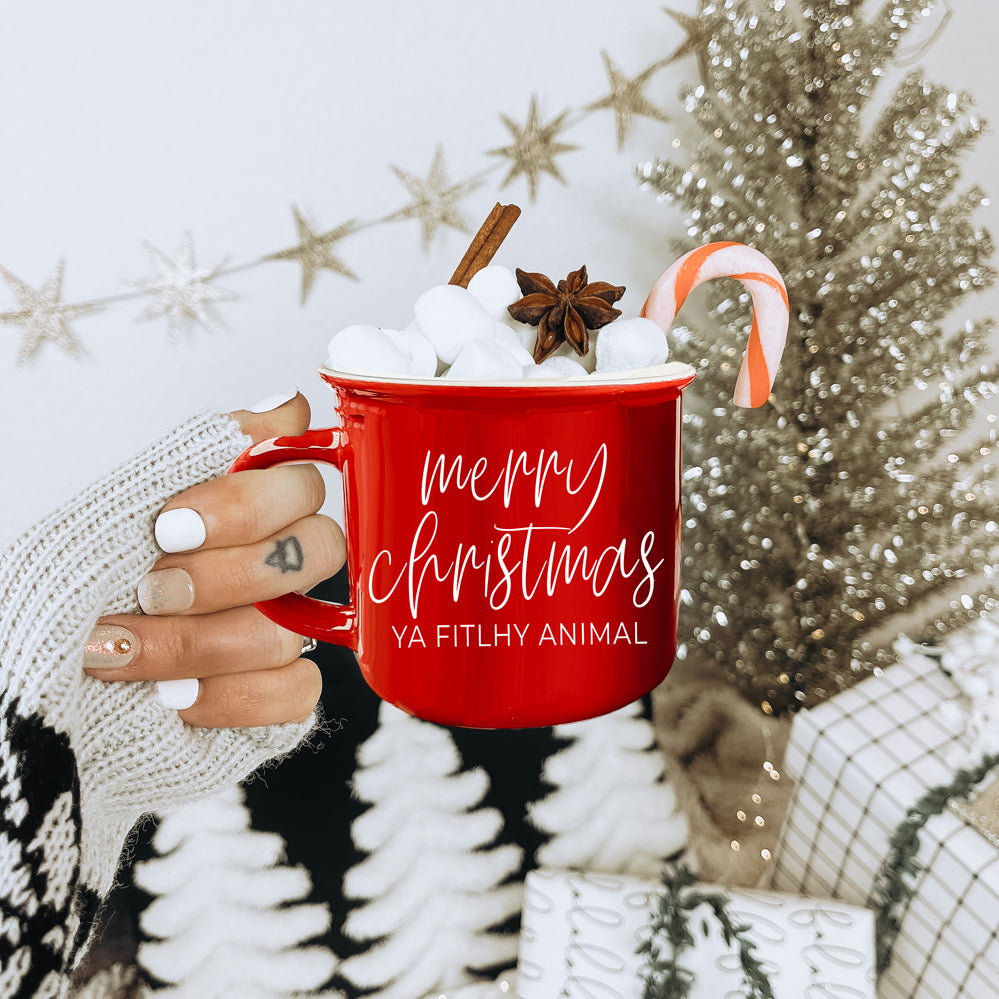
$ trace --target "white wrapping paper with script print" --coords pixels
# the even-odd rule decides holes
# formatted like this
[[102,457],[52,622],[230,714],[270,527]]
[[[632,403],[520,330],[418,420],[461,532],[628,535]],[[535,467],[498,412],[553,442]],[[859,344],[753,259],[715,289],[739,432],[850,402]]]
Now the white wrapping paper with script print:
[[[531,871],[526,879],[517,982],[519,999],[642,999],[645,957],[637,952],[640,942],[647,936],[651,910],[659,883],[630,876],[548,870]],[[872,912],[845,903],[734,888],[724,889],[733,921],[751,925],[748,934],[771,982],[776,999],[875,999]],[[680,963],[697,976],[690,999],[734,999],[745,996],[737,948],[725,945],[717,919],[706,905],[688,914],[695,946],[681,955]]]

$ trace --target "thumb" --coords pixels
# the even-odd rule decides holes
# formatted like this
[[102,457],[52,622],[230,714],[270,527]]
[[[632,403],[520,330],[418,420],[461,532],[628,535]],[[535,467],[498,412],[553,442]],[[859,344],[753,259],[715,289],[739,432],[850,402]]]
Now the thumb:
[[240,424],[244,433],[251,437],[254,443],[276,437],[299,435],[308,429],[311,416],[309,404],[306,398],[297,390],[269,396],[249,409],[235,411],[231,414]]

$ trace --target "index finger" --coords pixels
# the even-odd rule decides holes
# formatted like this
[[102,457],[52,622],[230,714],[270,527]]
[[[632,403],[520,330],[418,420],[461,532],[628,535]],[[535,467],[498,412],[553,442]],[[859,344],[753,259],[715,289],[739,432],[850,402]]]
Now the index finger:
[[[325,497],[322,479],[314,465],[240,473],[230,480],[226,477],[193,486],[171,498],[157,516],[154,527],[155,539],[162,550],[169,553],[191,551],[201,547],[209,538],[213,547],[241,542],[243,533],[248,527],[254,538],[265,536],[287,523],[317,510]],[[248,410],[238,410],[231,414],[254,444],[275,437],[297,436],[308,429],[311,414],[308,402],[298,391],[274,398],[277,404],[266,408],[268,401]]]

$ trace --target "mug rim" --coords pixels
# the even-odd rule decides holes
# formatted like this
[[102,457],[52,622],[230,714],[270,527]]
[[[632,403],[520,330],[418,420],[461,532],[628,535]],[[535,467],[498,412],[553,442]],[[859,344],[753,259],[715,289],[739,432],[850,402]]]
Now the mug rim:
[[347,371],[331,367],[325,361],[317,370],[324,379],[360,386],[417,387],[429,391],[449,391],[455,388],[491,389],[496,388],[530,393],[555,387],[562,391],[583,390],[595,388],[611,388],[634,385],[667,387],[674,386],[682,388],[690,384],[696,376],[696,368],[683,362],[669,362],[659,365],[603,375],[591,374],[584,377],[501,380],[471,380],[382,375]]

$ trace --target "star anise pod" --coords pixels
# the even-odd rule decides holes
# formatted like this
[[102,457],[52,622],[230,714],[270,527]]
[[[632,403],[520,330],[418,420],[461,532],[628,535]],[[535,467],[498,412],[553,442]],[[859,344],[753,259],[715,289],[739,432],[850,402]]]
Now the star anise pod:
[[543,274],[516,270],[516,277],[524,297],[507,308],[514,320],[538,326],[538,334],[534,352],[534,359],[537,364],[553,353],[563,341],[569,343],[579,356],[586,355],[589,345],[589,330],[599,329],[621,315],[621,311],[612,307],[623,295],[625,288],[604,282],[587,283],[587,267],[583,266],[555,284]]

